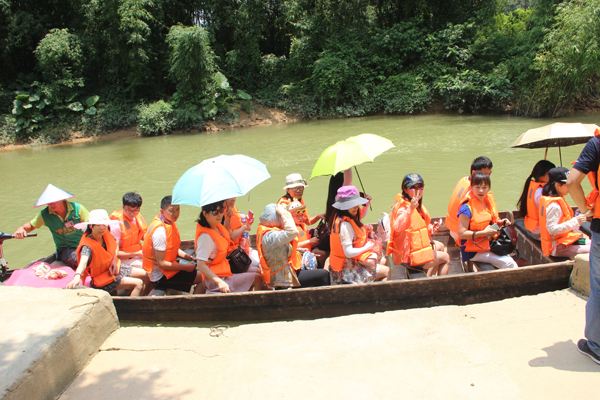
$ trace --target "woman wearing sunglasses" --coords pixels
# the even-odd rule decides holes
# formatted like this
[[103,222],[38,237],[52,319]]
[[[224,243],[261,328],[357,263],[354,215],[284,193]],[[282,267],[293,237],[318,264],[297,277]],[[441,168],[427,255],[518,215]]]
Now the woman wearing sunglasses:
[[247,272],[235,274],[232,273],[227,257],[231,245],[231,241],[229,233],[222,223],[225,211],[224,200],[204,205],[197,220],[197,225],[195,239],[195,247],[197,263],[199,270],[206,265],[220,280],[204,279],[207,292],[213,293],[220,292],[241,292],[250,290],[260,281],[259,268],[250,265]]
[[[282,188],[287,192],[278,200],[277,205],[289,206],[294,200],[296,200],[306,207],[303,197],[304,188],[308,186],[306,182],[299,173],[293,173],[286,176],[286,185]],[[305,207],[306,221],[309,226],[314,224],[323,218],[323,214],[320,214],[310,217],[306,208]],[[313,246],[319,243],[317,239],[312,241]]]
[[395,264],[404,264],[409,268],[425,272],[428,277],[447,274],[449,266],[449,256],[444,245],[438,241],[433,240],[432,235],[440,228],[440,220],[432,223],[430,215],[422,203],[424,190],[424,182],[422,177],[414,172],[405,176],[402,182],[402,191],[393,208],[390,216],[391,232],[386,254],[391,255]]

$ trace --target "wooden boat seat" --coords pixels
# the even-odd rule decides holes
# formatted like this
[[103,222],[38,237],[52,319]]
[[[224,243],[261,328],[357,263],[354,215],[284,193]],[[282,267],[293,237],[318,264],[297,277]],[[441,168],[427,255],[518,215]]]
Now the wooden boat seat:
[[497,268],[491,264],[487,263],[470,261],[470,260],[466,262],[463,262],[463,269],[465,273],[475,272],[496,270]]
[[518,218],[520,219],[515,219],[514,223],[515,227],[529,239],[539,244],[541,242],[540,241],[539,237],[538,237],[532,233],[525,227],[523,218]]
[[409,268],[407,268],[409,279],[425,278],[427,277],[426,273],[420,270],[413,269]]
[[404,280],[409,278],[408,272],[406,267],[401,264],[397,264],[399,265],[394,264],[393,260],[391,256],[386,257],[388,267],[389,265],[390,271],[390,275],[389,279],[392,280]]

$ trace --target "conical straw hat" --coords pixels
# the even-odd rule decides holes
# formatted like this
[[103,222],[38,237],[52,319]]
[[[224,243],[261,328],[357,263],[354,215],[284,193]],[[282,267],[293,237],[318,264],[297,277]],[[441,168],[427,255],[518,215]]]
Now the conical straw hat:
[[35,207],[37,207],[51,203],[67,199],[74,197],[74,195],[63,190],[49,183],[36,202]]

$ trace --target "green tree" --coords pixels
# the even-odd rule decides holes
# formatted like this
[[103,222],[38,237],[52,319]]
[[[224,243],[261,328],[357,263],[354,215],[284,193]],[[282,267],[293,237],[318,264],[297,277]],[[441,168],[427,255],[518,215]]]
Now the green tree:
[[185,26],[178,25],[171,27],[167,36],[167,42],[169,46],[169,77],[176,83],[178,97],[187,101],[198,102],[202,99],[209,96],[213,91],[213,76],[216,71],[215,56],[210,44],[209,38],[206,30],[198,26]]
[[39,43],[34,52],[42,75],[47,82],[60,82],[68,86],[73,86],[81,83],[83,58],[80,40],[76,35],[70,33],[68,29],[52,29]]
[[154,55],[156,51],[153,45],[152,36],[153,31],[162,19],[160,2],[153,0],[121,0],[117,13],[119,20],[119,29],[122,39],[122,54],[127,62],[124,69],[127,79],[126,91],[139,96],[151,93],[153,89],[153,79],[148,79],[154,76],[151,66],[157,64]]
[[555,23],[545,37],[541,51],[536,55],[534,67],[539,73],[529,104],[532,113],[537,114],[555,116],[560,115],[574,107],[578,103],[598,96],[600,87],[600,0],[575,0],[561,4],[558,8]]
[[50,92],[55,102],[59,102],[70,101],[70,98],[77,94],[80,88],[84,87],[84,82],[82,72],[83,58],[80,40],[77,36],[69,32],[68,29],[53,29],[41,40],[34,52],[36,57],[37,63],[45,82],[49,85]]

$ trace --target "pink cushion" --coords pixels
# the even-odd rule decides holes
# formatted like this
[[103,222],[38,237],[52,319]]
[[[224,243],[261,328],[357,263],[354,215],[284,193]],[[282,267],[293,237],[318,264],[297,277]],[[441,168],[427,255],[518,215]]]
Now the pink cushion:
[[[59,279],[47,279],[41,278],[35,275],[35,268],[44,262],[38,261],[25,268],[14,271],[9,279],[4,282],[5,285],[14,286],[22,286],[46,288],[65,288],[66,286],[72,279],[75,274],[75,271],[66,265],[47,264],[52,270],[56,269],[64,271],[67,275],[63,278]],[[90,278],[86,277],[85,286],[90,286]]]

